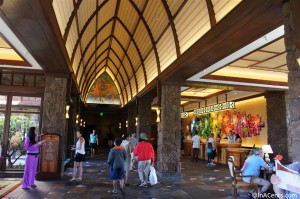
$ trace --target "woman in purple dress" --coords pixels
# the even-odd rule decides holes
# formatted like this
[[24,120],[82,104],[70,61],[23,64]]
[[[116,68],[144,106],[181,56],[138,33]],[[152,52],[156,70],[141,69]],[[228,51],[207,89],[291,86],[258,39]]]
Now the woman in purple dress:
[[42,146],[44,141],[43,141],[36,143],[35,136],[35,127],[30,127],[29,132],[24,144],[25,147],[27,152],[26,156],[24,173],[22,187],[22,189],[30,189],[27,187],[31,186],[32,187],[36,187],[36,185],[34,183],[36,172],[37,171],[38,157],[39,150]]

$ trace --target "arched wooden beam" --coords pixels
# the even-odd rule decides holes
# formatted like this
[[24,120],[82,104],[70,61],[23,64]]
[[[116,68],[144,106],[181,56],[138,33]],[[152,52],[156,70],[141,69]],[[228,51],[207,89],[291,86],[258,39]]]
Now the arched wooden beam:
[[[131,98],[133,98],[132,94],[132,90],[130,82],[130,79],[127,72],[125,67],[121,61],[121,60],[117,54],[112,47],[111,49],[110,47],[110,51],[113,52],[118,59],[120,63],[121,64],[120,69],[121,67],[122,66],[124,70],[127,77],[130,90],[131,94]],[[122,74],[119,72],[117,72],[121,74],[120,75]]]
[[[83,90],[84,96],[86,96],[89,91],[89,87],[92,83],[93,79],[89,78],[88,82],[85,84]],[[121,85],[116,76],[117,75],[112,72],[114,74],[115,78],[119,85],[120,90],[121,89]],[[108,58],[104,58],[96,67],[96,68],[104,62],[106,62],[106,59]],[[108,67],[105,65],[99,69],[94,72],[97,73],[103,69],[101,68]],[[114,67],[117,69],[117,67],[113,61],[109,58],[112,62]],[[121,79],[124,86],[125,84],[125,83],[121,75]],[[126,88],[125,89],[126,91]],[[123,99],[124,101],[124,98]]]
[[[114,34],[116,23],[116,18],[117,18],[120,6],[120,0],[117,0],[116,6],[115,10],[113,23],[111,31],[111,36],[115,35]],[[110,37],[109,47],[108,54],[108,58],[109,56],[112,42],[112,39],[114,38]],[[106,64],[107,66],[107,61]]]
[[[103,61],[106,61],[107,57],[105,57],[96,67],[96,62],[104,53],[107,53],[108,49],[107,47],[104,51],[103,49],[103,52],[98,55],[98,57],[96,57],[96,61],[93,64],[94,66],[95,64],[95,68],[91,73],[91,74],[89,73],[87,74],[88,78],[87,76],[87,81],[81,83],[84,84],[83,89],[84,92],[86,90],[88,86],[92,81],[93,74],[95,74],[95,77],[97,72],[97,67],[101,64],[102,64]],[[125,86],[124,80],[122,76],[121,77],[122,81],[124,86]],[[116,66],[116,70],[118,71],[118,69]],[[121,87],[121,84],[120,85]]]
[[176,29],[172,15],[166,0],[162,0],[162,3],[164,7],[169,20],[170,26],[171,26],[174,38],[175,46],[176,48],[177,58],[181,55],[179,42],[178,37],[176,30]]
[[101,8],[109,1],[107,0],[104,1],[99,5],[98,6],[91,16],[89,18],[83,27],[79,35],[73,50],[72,55],[70,61],[71,59],[71,66],[73,63],[75,55],[79,42],[80,42],[83,35],[86,29],[92,20],[96,15],[99,10],[101,10]]
[[[135,79],[136,87],[136,92],[138,92],[138,87],[137,83],[138,84],[137,82],[136,73],[133,67],[132,61],[131,60],[123,45],[121,43],[113,34],[112,36],[116,41],[119,45],[123,51],[125,55],[128,59],[131,67],[131,69],[133,73],[133,78]],[[119,59],[121,64],[123,63],[123,60]],[[130,84],[130,80],[128,83]]]
[[215,26],[216,25],[216,21],[215,14],[212,2],[211,0],[206,0],[206,2],[208,10],[209,18],[210,18],[211,28]]
[[[89,47],[95,38],[97,38],[98,34],[111,22],[112,22],[114,18],[112,18],[109,20],[104,24],[103,25],[95,34],[91,39],[85,48],[81,56],[76,72],[75,76],[76,74],[76,78],[79,70],[79,67]],[[84,68],[85,70],[85,67]]]
[[157,64],[157,70],[158,74],[161,72],[160,67],[160,63],[157,49],[156,44],[154,40],[154,38],[152,34],[151,30],[144,17],[143,18],[143,13],[141,12],[137,6],[133,1],[134,0],[129,0],[131,4],[138,14],[144,25],[145,26],[150,38],[155,55]]
[[66,27],[65,30],[63,37],[64,44],[65,43],[66,43],[70,30],[72,23],[74,19],[77,14],[77,10],[78,10],[82,2],[82,0],[78,0],[78,1],[74,6],[74,8],[69,19]]
[[[88,65],[94,55],[96,56],[96,53],[99,48],[109,39],[110,39],[111,35],[110,35],[105,39],[97,46],[95,51],[94,52],[89,58],[87,62],[83,67],[83,74],[85,73]],[[98,57],[95,57],[95,61],[90,65],[93,66],[96,62],[96,58]],[[90,67],[87,72],[86,74],[90,74],[89,73],[91,69],[91,67]],[[80,85],[81,83],[81,78],[79,84]],[[79,67],[80,65],[80,61],[78,66]],[[101,54],[102,56],[102,53]]]
[[[140,50],[137,45],[136,41],[134,40],[133,36],[123,22],[123,21],[116,17],[117,18],[112,18],[109,20],[104,24],[101,27],[95,34],[91,39],[84,50],[78,66],[77,69],[78,72],[79,71],[79,67],[89,47],[92,43],[94,39],[96,39],[101,30],[102,30],[114,19],[115,19],[119,22],[126,32],[131,39],[138,53],[141,60],[141,64],[143,68],[145,83],[147,83],[147,79],[145,67]],[[86,66],[88,65],[93,55],[94,55],[104,42],[104,40],[102,43],[97,46],[95,51],[91,54],[87,62],[83,67],[83,73],[85,73],[85,71],[87,68]],[[122,46],[123,51],[126,52],[128,58],[132,66],[133,73],[135,73],[134,71],[132,62],[126,51],[124,47]],[[135,76],[136,82],[136,86],[137,84],[137,80]],[[105,39],[105,41],[110,37],[110,36]],[[93,64],[90,65],[92,65],[97,61],[95,60]],[[116,41],[119,41],[119,40],[116,39]],[[75,73],[77,74],[79,72]],[[117,42],[119,43],[121,42]],[[137,90],[138,92],[138,89]]]
[[137,50],[139,57],[141,61],[141,65],[143,70],[145,82],[145,84],[146,86],[148,81],[147,80],[146,71],[145,67],[144,60],[142,57],[142,55],[140,49],[139,49],[137,44],[133,36],[128,29],[121,19],[117,18],[117,19],[121,25],[125,30],[131,39],[131,41],[132,41],[134,45]]
[[[86,98],[88,94],[90,88],[88,86],[86,90],[87,91],[85,91],[83,96],[85,97],[83,98]],[[122,96],[123,101],[124,103],[124,96],[122,95],[123,94],[118,92],[121,99]],[[120,85],[121,85],[117,78],[115,77],[116,81],[117,81],[117,82],[119,86],[119,88],[121,88]],[[106,60],[106,58],[104,59],[100,62],[98,66],[103,62],[107,61]],[[107,66],[105,66],[101,67],[98,71],[99,72],[100,71],[105,67]],[[110,71],[112,72],[114,76],[116,75],[113,73],[113,72],[114,71]],[[114,64],[113,61],[112,63]]]

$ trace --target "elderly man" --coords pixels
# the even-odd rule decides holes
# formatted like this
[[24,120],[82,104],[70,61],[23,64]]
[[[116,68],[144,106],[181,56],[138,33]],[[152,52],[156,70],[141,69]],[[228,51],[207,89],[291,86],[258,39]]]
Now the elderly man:
[[[281,180],[278,176],[274,174],[274,175],[271,176],[271,182],[273,185],[273,189],[275,193],[281,199],[289,199],[289,195],[290,197],[291,198],[300,198],[300,194],[292,192],[282,189],[278,187],[278,184],[280,184]],[[297,162],[293,162],[293,163],[286,166],[286,167],[299,173],[300,175],[300,164],[297,160]]]
[[[270,182],[264,179],[260,178],[259,177],[262,168],[263,169],[269,169],[269,166],[264,162],[263,158],[264,154],[262,150],[258,148],[254,150],[254,154],[246,159],[246,160],[242,169],[242,176],[252,176],[254,177],[252,181],[252,183],[259,184],[257,185],[261,186],[261,190],[258,192],[261,193],[261,194],[266,192],[269,188],[271,184]],[[250,183],[251,179],[250,177],[243,177],[243,181],[249,183]]]

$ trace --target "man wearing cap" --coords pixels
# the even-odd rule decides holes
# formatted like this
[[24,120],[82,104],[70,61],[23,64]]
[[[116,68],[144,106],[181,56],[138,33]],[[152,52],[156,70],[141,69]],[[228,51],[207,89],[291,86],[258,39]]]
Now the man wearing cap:
[[134,149],[134,156],[136,156],[138,161],[138,171],[139,177],[141,181],[140,187],[147,187],[147,185],[149,181],[148,177],[150,172],[150,166],[154,164],[154,151],[152,146],[148,141],[147,135],[145,133],[141,133],[139,137],[139,142]]

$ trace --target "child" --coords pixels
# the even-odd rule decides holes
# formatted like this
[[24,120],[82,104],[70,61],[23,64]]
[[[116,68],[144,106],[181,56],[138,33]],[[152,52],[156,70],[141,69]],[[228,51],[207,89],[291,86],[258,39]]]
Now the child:
[[120,146],[122,142],[123,141],[119,138],[116,138],[114,142],[115,147],[110,150],[107,163],[109,164],[110,168],[110,173],[109,177],[113,182],[113,189],[112,193],[115,194],[117,194],[117,185],[119,179],[120,185],[120,190],[123,196],[125,195],[124,188],[124,179],[125,175],[124,166],[126,158],[126,153],[123,147]]
[[209,138],[206,144],[207,149],[208,165],[209,166],[214,166],[215,164],[214,165],[213,160],[215,156],[215,141],[213,137],[215,136],[212,134],[210,134]]

